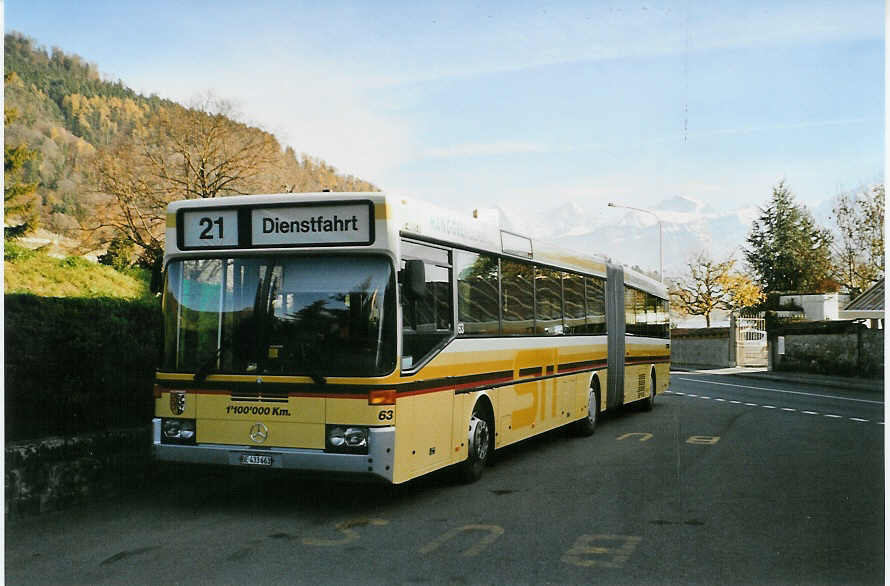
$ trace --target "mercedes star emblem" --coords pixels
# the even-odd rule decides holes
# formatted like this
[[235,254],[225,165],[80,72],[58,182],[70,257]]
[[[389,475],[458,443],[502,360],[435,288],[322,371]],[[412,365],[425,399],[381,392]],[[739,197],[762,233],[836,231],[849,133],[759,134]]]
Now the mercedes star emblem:
[[249,435],[251,440],[256,443],[262,443],[268,438],[269,434],[269,430],[267,426],[262,423],[254,423],[250,429]]

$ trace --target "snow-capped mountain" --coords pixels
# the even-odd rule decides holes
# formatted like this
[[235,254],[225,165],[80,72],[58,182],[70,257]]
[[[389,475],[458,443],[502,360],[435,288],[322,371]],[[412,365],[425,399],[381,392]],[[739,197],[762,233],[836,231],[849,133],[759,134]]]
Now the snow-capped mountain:
[[[603,204],[592,210],[572,202],[539,213],[507,212],[502,208],[495,208],[503,228],[549,240],[568,248],[604,254],[619,262],[657,271],[659,266],[659,243],[658,222],[653,215],[620,208],[610,208]],[[726,257],[734,253],[741,260],[740,250],[759,211],[756,206],[729,211],[718,211],[708,204],[688,197],[676,196],[660,203],[651,209],[661,219],[665,276],[672,276],[685,272],[687,262],[694,253],[704,250],[716,259]]]

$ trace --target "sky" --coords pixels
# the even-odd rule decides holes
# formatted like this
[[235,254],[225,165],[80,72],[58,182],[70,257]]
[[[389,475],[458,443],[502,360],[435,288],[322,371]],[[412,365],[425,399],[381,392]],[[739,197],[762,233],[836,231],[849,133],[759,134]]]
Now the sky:
[[537,212],[572,201],[586,210],[614,214],[607,201],[647,208],[678,195],[700,200],[720,211],[767,203],[772,187],[783,177],[801,202],[814,209],[843,191],[884,180],[884,7],[882,2],[679,1],[675,2],[377,2],[77,1],[12,0],[5,4],[5,30],[22,32],[47,48],[56,46],[96,64],[106,78],[119,79],[138,92],[190,103],[209,92],[234,104],[242,119],[272,132],[282,142],[382,188],[460,209],[495,206]]

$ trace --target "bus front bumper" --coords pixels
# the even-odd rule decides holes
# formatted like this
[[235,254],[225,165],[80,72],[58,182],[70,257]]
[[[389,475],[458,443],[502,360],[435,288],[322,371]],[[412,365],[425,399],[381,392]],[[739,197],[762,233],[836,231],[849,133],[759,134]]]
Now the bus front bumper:
[[[189,445],[165,444],[161,442],[161,419],[156,417],[153,421],[153,456],[157,461],[243,467],[263,467],[343,474],[373,476],[392,482],[393,476],[395,427],[369,428],[369,454],[337,454],[315,449],[281,448],[277,447],[259,448],[243,445],[205,444]],[[245,464],[243,456],[271,456],[271,464]]]

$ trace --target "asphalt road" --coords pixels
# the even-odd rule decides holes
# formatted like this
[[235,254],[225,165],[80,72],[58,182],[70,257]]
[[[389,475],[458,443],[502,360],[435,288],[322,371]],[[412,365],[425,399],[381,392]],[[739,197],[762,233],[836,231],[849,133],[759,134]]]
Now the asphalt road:
[[4,549],[7,584],[306,583],[406,583],[801,584],[884,583],[883,396],[729,376],[674,373],[670,392],[659,397],[650,414],[629,409],[603,417],[593,437],[575,438],[560,430],[506,449],[478,483],[463,486],[443,471],[398,488],[304,479],[292,474],[172,470],[129,497],[7,524]]

